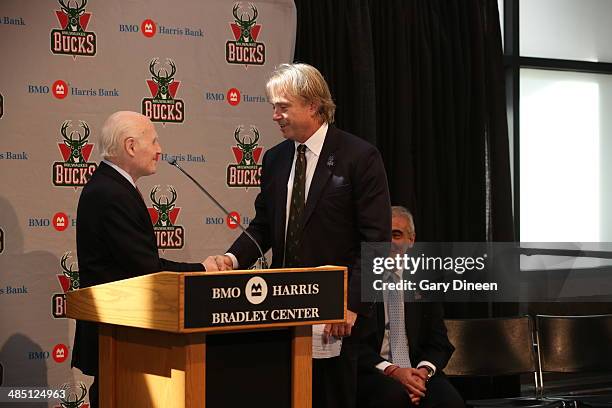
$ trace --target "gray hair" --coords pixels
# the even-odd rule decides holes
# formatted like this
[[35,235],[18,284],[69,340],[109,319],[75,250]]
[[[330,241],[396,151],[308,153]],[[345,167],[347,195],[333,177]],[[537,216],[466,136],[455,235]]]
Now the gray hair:
[[318,105],[318,114],[323,121],[329,123],[333,123],[336,106],[332,99],[328,85],[320,72],[314,67],[310,65],[302,63],[296,63],[292,64],[280,64],[271,75],[266,85],[266,93],[269,100],[273,100],[273,97],[283,93],[291,96],[300,98],[307,103],[314,103]]
[[403,217],[407,220],[409,228],[411,233],[415,234],[415,227],[413,217],[410,211],[404,207],[402,206],[392,206],[392,217]]
[[130,111],[118,111],[109,116],[102,128],[99,140],[100,144],[100,156],[104,159],[109,159],[118,156],[123,142],[128,136],[138,137],[143,134],[144,129],[143,124],[149,121],[147,117],[139,113]]

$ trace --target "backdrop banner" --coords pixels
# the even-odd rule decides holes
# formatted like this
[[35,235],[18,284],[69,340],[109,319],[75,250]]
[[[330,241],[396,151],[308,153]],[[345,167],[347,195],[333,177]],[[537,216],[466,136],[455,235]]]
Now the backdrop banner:
[[[75,243],[76,209],[81,189],[99,163],[98,138],[102,124],[110,114],[121,109],[142,112],[155,123],[163,151],[162,159],[174,158],[247,226],[254,215],[253,201],[258,191],[263,153],[283,139],[271,118],[272,112],[265,95],[265,80],[276,65],[293,60],[297,14],[292,0],[265,0],[247,3],[222,0],[167,2],[148,0],[39,0],[35,1],[3,0],[0,4],[0,45],[2,73],[0,80],[0,302],[0,387],[23,386],[68,389],[69,398],[49,400],[41,406],[59,407],[64,405],[88,407],[88,397],[80,383],[90,386],[91,378],[70,367],[75,322],[65,317],[65,292],[78,287],[78,256]],[[209,255],[223,253],[239,234],[238,226],[228,219],[176,168],[160,162],[157,173],[137,182],[148,206],[160,251],[171,260],[199,262]]]

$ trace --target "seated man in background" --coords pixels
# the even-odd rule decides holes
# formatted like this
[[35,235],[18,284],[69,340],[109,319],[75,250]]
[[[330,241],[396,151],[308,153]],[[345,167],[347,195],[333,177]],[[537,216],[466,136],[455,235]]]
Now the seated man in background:
[[[369,327],[365,329],[360,353],[358,379],[358,395],[359,407],[364,408],[387,407],[385,408],[418,406],[423,408],[440,407],[457,408],[464,407],[463,399],[450,383],[442,371],[450,358],[454,350],[448,339],[443,319],[443,309],[441,303],[415,302],[404,302],[404,293],[400,291],[384,292],[384,302],[377,303],[373,317],[369,321]],[[405,207],[395,206],[392,209],[392,256],[405,253],[415,240],[415,229],[411,213]],[[397,270],[382,278],[398,281],[402,279],[402,270]]]

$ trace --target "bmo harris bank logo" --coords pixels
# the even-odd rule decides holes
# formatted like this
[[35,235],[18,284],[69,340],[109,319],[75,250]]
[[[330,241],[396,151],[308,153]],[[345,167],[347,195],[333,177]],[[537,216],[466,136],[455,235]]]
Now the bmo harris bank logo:
[[[246,284],[244,290],[245,296],[249,303],[256,305],[263,303],[268,295],[268,286],[266,281],[262,277],[254,276],[249,279]],[[212,299],[226,299],[239,298],[241,295],[241,289],[238,287],[229,287],[225,288],[212,288]]]
[[252,304],[256,305],[262,303],[266,299],[268,292],[268,287],[266,281],[262,278],[258,276],[250,278],[247,283],[245,289],[245,294],[248,301]]
[[235,21],[230,23],[230,27],[235,40],[226,41],[226,61],[231,64],[244,64],[246,69],[250,65],[264,65],[265,61],[265,44],[262,42],[257,42],[262,26],[256,23],[258,12],[257,8],[250,2],[247,10],[240,2],[234,4],[232,11]]
[[95,56],[96,52],[96,34],[86,30],[93,13],[85,12],[86,0],[58,0],[61,10],[56,10],[55,14],[62,29],[53,29],[51,32],[51,53],[58,55],[71,55],[75,58],[78,56]]
[[62,125],[60,131],[63,141],[58,145],[63,161],[53,163],[53,184],[57,187],[83,187],[97,168],[97,164],[93,162],[88,162],[90,156],[94,145],[88,142],[90,131],[88,124],[84,121],[80,121],[80,125],[78,130],[73,130],[71,120],[65,120]]
[[152,98],[144,98],[142,101],[142,114],[148,117],[152,122],[171,123],[182,123],[184,120],[184,101],[175,98],[180,84],[174,77],[177,71],[174,61],[170,59],[166,59],[167,67],[163,67],[157,68],[158,58],[154,58],[150,61],[149,70],[152,76],[146,81],[150,91]]

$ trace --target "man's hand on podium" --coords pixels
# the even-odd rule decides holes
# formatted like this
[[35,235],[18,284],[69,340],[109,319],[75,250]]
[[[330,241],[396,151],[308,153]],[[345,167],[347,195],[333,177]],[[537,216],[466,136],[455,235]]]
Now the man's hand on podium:
[[347,319],[346,323],[326,324],[324,329],[323,336],[326,343],[331,335],[338,338],[347,337],[351,335],[351,330],[355,323],[357,318],[357,314],[347,309]]
[[230,257],[226,255],[216,255],[207,257],[203,263],[204,267],[207,272],[233,270],[233,263]]

